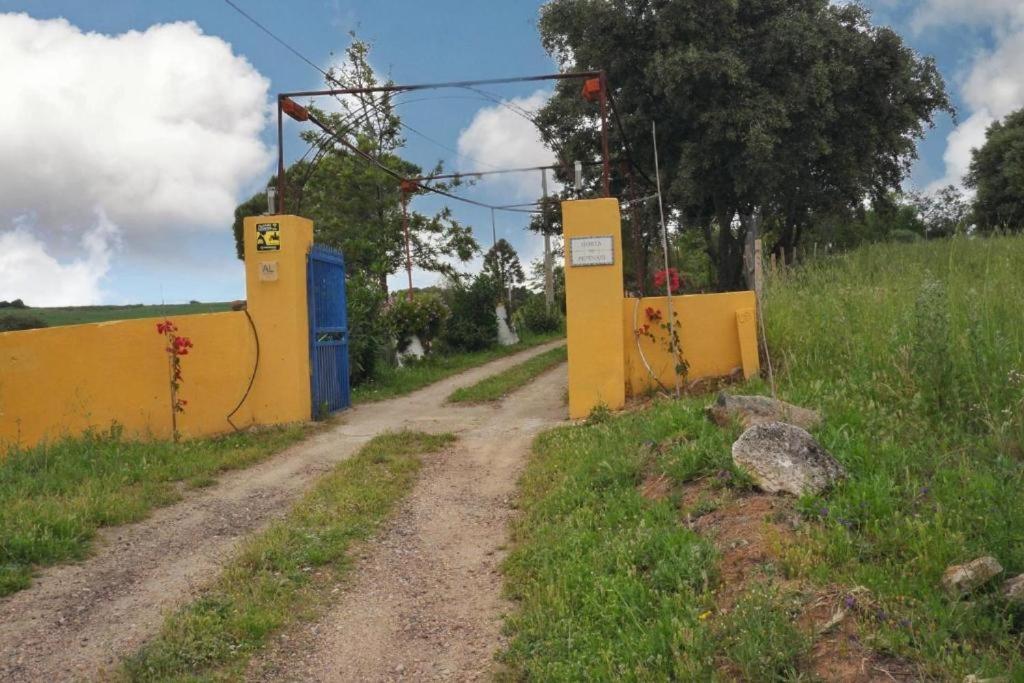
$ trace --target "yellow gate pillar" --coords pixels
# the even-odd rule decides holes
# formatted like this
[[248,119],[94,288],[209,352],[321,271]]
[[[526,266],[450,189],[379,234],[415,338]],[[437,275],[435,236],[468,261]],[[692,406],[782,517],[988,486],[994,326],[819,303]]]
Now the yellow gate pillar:
[[562,202],[563,230],[566,251],[565,271],[570,418],[586,418],[595,407],[604,406],[612,410],[621,409],[625,403],[625,374],[621,227],[618,201],[613,198]]
[[309,420],[311,415],[310,358],[307,288],[307,256],[313,243],[313,222],[307,219],[291,215],[269,215],[244,218],[244,233],[247,309],[253,321],[259,343],[259,367],[250,393],[242,409],[252,416],[254,423],[270,424]]

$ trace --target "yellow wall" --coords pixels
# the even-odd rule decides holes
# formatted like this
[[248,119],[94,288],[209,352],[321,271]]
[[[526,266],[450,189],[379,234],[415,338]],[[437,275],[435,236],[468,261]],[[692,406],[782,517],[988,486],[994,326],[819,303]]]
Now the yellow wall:
[[[687,381],[708,377],[726,376],[740,368],[748,379],[759,371],[755,320],[756,298],[752,291],[730,293],[677,296],[672,299],[673,310],[676,314],[683,356],[689,364]],[[622,302],[627,394],[637,395],[657,386],[644,364],[637,347],[637,337],[634,331],[647,323],[656,339],[639,336],[640,345],[651,369],[665,387],[674,388],[674,362],[667,344],[667,333],[647,318],[646,309],[651,308],[661,312],[663,321],[668,320],[666,296],[640,299],[626,298]]]
[[[599,404],[617,410],[625,405],[625,382],[622,305],[623,289],[621,231],[618,201],[614,199],[593,199],[562,202],[564,239],[566,248],[565,270],[567,311],[567,334],[570,418],[584,418]],[[612,265],[590,266],[572,266],[572,238],[612,236],[614,260]]]
[[[153,318],[0,333],[0,453],[10,444],[30,446],[42,440],[77,434],[89,428],[105,429],[117,421],[128,436],[166,438],[172,436],[166,343],[155,327],[160,318]],[[259,367],[249,396],[232,419],[236,426],[284,423],[311,418],[308,321],[306,291],[306,256],[312,242],[312,222],[295,216],[270,216],[246,219],[246,265],[248,309],[259,335]],[[185,438],[230,431],[227,415],[243,397],[256,364],[256,341],[244,311],[172,317],[181,335],[192,338],[194,350],[182,358],[183,383],[179,396],[188,401],[186,411],[178,416],[178,430]],[[280,223],[280,249],[273,251],[256,250],[256,224],[268,222]]]
[[[0,334],[0,446],[17,443],[24,446],[69,434],[77,434],[90,427],[106,429],[116,420],[129,436],[168,438],[172,435],[166,342],[155,330],[160,318],[153,318],[40,329]],[[255,360],[255,344],[243,312],[234,312],[174,317],[180,334],[192,338],[195,350],[181,359],[184,382],[179,396],[189,402],[185,412],[179,415],[179,431],[187,437],[230,430],[226,416],[242,397]],[[233,420],[239,425],[250,425],[252,412],[242,408]]]

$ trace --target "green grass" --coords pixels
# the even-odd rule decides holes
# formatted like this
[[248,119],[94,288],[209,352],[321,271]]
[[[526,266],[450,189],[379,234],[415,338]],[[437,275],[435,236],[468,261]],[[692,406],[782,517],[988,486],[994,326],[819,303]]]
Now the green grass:
[[136,442],[121,440],[115,431],[45,444],[29,449],[11,449],[0,462],[0,596],[28,587],[35,567],[82,559],[87,555],[97,528],[141,520],[152,508],[180,500],[182,487],[209,485],[216,473],[249,466],[308,434],[306,427],[293,426],[207,439],[199,439],[176,444],[169,442]]
[[728,441],[722,432],[707,422],[699,408],[688,403],[664,403],[655,409],[610,418],[587,425],[561,427],[541,435],[534,444],[534,454],[522,479],[522,516],[512,529],[515,547],[505,565],[508,593],[520,606],[506,623],[513,640],[501,659],[510,667],[509,678],[551,681],[598,680],[707,680],[713,671],[711,634],[699,616],[714,606],[711,591],[716,578],[716,554],[709,542],[679,524],[679,513],[671,500],[656,502],[643,499],[636,490],[652,463],[650,442],[663,442],[684,433],[695,442],[677,445],[659,459],[665,470],[681,480],[728,465]]
[[765,312],[769,342],[782,369],[780,389],[791,401],[822,408],[828,420],[817,436],[850,469],[850,481],[826,500],[805,502],[810,509],[826,508],[826,517],[806,545],[805,556],[793,558],[793,571],[817,581],[867,586],[885,606],[889,618],[872,625],[878,646],[921,663],[925,673],[947,680],[975,673],[981,678],[1005,674],[1015,681],[1024,678],[1023,615],[1008,610],[989,587],[965,603],[947,598],[937,587],[944,568],[989,553],[1000,559],[1009,577],[1024,571],[1024,386],[1024,238],[951,239],[900,246],[875,246],[814,265],[771,283]]
[[221,312],[231,310],[231,302],[214,302],[216,303],[136,305],[114,306],[110,305],[69,307],[35,307],[23,309],[0,309],[0,318],[9,315],[27,315],[41,319],[50,326],[57,326],[152,317],[166,317],[202,313]]
[[477,352],[435,356],[411,363],[401,368],[383,368],[376,379],[352,388],[352,404],[373,402],[392,398],[409,393],[464,371],[556,339],[563,338],[564,334],[560,332],[543,335],[522,335],[520,343],[512,346],[498,347]]
[[567,348],[563,346],[542,353],[514,367],[482,380],[471,386],[457,389],[447,398],[451,402],[479,402],[496,401],[530,382],[543,373],[565,362],[567,357]]
[[[819,586],[864,586],[871,592],[872,613],[856,619],[863,647],[910,664],[926,679],[961,680],[968,674],[1024,681],[1024,612],[1007,606],[998,596],[998,580],[966,600],[951,599],[939,588],[941,574],[948,565],[991,553],[1007,568],[1003,578],[1024,572],[1024,305],[1024,238],[994,238],[874,246],[781,274],[768,283],[765,320],[781,398],[823,410],[827,421],[814,434],[849,469],[849,479],[825,497],[797,501],[805,520],[793,543],[783,546],[779,576]],[[730,467],[729,446],[736,433],[711,428],[699,411],[711,398],[655,403],[646,410],[552,431],[540,437],[523,482],[523,517],[515,529],[516,546],[507,564],[507,587],[522,609],[507,621],[512,641],[503,656],[514,677],[548,680],[697,680],[730,679],[729,671],[756,681],[807,677],[807,634],[790,629],[786,596],[752,587],[735,612],[700,620],[698,613],[715,608],[706,586],[715,584],[716,560],[707,543],[681,525],[675,501],[647,502],[635,490],[646,471],[665,472],[678,483]],[[668,445],[666,452],[651,457],[650,441]],[[736,391],[766,391],[760,383]]]
[[131,680],[204,680],[240,677],[251,656],[263,646],[271,633],[296,619],[310,618],[329,601],[325,592],[352,568],[347,552],[352,542],[368,538],[394,508],[397,501],[411,489],[421,464],[417,454],[437,451],[456,439],[451,434],[431,435],[418,432],[400,432],[376,436],[352,458],[339,464],[332,473],[325,475],[284,519],[247,541],[213,585],[200,598],[168,617],[160,634],[123,665],[120,678]]

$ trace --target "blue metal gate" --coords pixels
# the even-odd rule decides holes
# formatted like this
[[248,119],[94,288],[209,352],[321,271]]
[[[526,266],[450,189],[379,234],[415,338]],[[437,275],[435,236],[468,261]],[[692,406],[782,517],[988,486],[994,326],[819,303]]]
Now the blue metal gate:
[[344,259],[339,251],[320,245],[313,245],[308,256],[307,265],[310,336],[311,389],[313,416],[318,417],[349,407],[350,401],[347,314]]

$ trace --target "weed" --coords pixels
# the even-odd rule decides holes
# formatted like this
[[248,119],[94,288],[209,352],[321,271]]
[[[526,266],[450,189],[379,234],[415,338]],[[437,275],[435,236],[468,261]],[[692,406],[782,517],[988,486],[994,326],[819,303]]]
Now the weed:
[[566,347],[562,346],[542,353],[520,364],[502,372],[484,379],[471,386],[458,389],[449,396],[448,400],[452,402],[479,402],[496,401],[515,390],[525,385],[543,373],[565,362],[567,355]]
[[807,652],[810,642],[808,636],[799,630],[793,622],[800,609],[787,604],[787,597],[768,584],[753,586],[737,604],[716,630],[723,643],[723,650],[731,662],[747,681],[776,681],[791,680],[797,677],[799,672],[799,661]]

